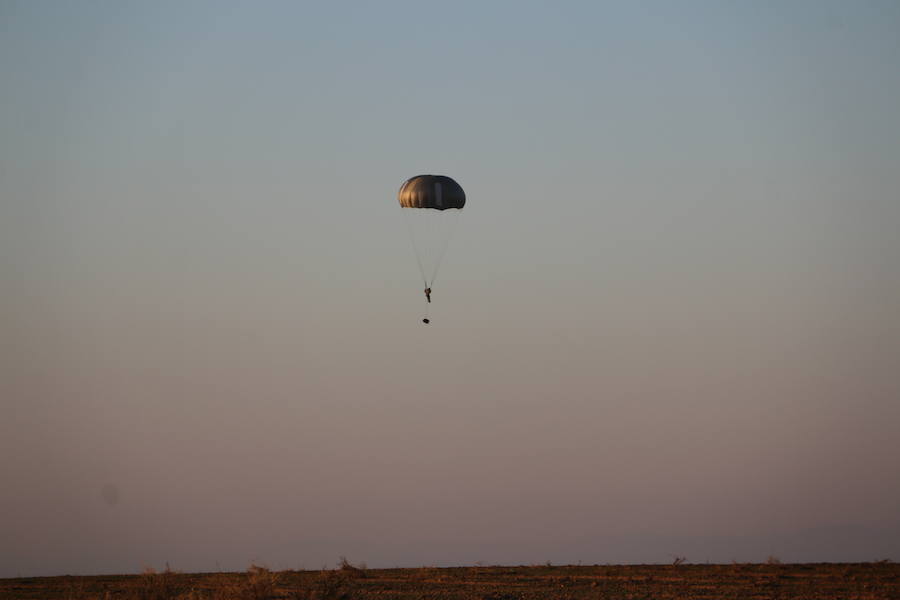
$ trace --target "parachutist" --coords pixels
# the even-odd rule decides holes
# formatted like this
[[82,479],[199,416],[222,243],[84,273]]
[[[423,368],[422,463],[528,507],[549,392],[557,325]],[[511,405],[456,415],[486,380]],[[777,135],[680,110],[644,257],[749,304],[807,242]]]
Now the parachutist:
[[424,324],[428,324],[430,323],[430,319],[426,318],[423,318],[423,322]]
[[428,287],[424,290],[428,303],[431,303],[431,289],[432,288]]

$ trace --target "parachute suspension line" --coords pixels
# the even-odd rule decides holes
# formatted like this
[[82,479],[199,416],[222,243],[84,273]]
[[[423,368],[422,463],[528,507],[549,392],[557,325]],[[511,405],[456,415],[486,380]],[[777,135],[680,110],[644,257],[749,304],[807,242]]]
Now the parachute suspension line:
[[413,227],[412,218],[407,210],[401,210],[404,215],[404,219],[407,225],[407,229],[409,236],[410,242],[414,252],[421,277],[426,288],[429,287],[428,281],[420,254],[416,244],[416,241]]
[[459,220],[460,209],[450,209],[441,211],[425,208],[418,208],[414,209],[404,208],[402,210],[407,225],[407,229],[417,262],[421,278],[425,287],[432,287],[442,264],[443,259]]
[[428,282],[427,287],[432,287],[435,281],[443,259],[458,222],[461,209],[450,209],[453,214],[451,223],[447,229],[446,235],[443,236],[442,243],[435,260],[435,265],[430,282]]

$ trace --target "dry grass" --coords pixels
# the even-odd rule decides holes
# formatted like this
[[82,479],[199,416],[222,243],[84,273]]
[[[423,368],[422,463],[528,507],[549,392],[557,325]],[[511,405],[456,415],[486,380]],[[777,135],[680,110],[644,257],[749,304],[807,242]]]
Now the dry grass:
[[522,566],[510,567],[488,566],[448,568],[423,567],[416,569],[371,569],[342,560],[334,570],[274,572],[255,564],[243,573],[184,574],[167,569],[160,572],[148,570],[138,575],[122,576],[0,579],[0,600],[363,600],[386,599],[409,600],[510,600],[565,599],[618,600],[641,599],[666,600],[779,600],[804,599],[829,600],[887,600],[900,598],[900,565],[887,561],[847,564],[782,564],[770,561],[765,564],[695,565],[682,561],[668,565]]
[[175,597],[178,589],[177,580],[177,574],[167,567],[164,571],[158,572],[152,568],[145,569],[138,577],[136,589],[132,593],[133,600],[169,600]]

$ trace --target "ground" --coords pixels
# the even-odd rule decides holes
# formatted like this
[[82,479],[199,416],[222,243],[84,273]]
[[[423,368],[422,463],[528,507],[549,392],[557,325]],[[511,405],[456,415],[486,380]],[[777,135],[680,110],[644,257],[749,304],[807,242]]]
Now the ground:
[[261,567],[251,567],[247,572],[194,574],[167,572],[126,575],[78,577],[74,576],[0,579],[0,599],[33,599],[210,600],[327,599],[467,600],[562,599],[623,600],[714,600],[736,599],[895,600],[900,598],[900,564],[884,561],[874,563],[675,565],[520,566],[512,567],[486,566],[446,568],[367,569],[345,563],[341,569],[318,571],[270,571]]

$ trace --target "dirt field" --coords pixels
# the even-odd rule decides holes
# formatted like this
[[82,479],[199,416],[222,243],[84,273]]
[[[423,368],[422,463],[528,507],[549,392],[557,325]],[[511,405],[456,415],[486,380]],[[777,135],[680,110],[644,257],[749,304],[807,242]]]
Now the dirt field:
[[501,600],[548,598],[557,599],[663,600],[668,599],[769,599],[900,600],[900,564],[879,562],[848,564],[778,564],[582,566],[541,566],[387,569],[361,569],[349,565],[330,571],[271,571],[255,567],[244,573],[187,574],[168,572],[137,575],[0,579],[0,599],[64,599],[181,600],[347,599],[478,599]]

